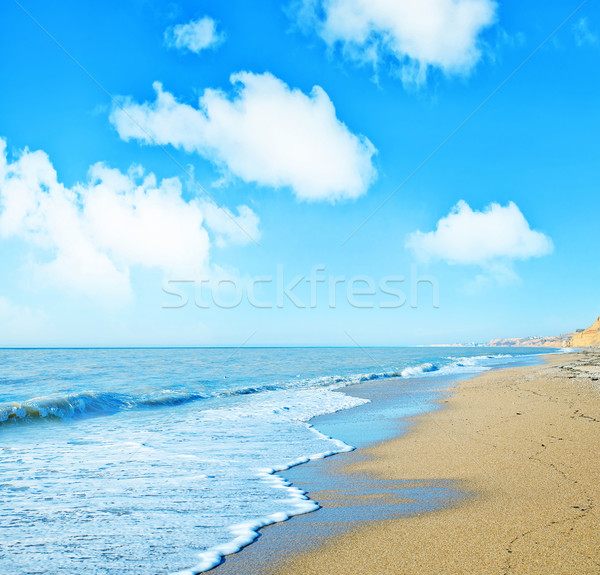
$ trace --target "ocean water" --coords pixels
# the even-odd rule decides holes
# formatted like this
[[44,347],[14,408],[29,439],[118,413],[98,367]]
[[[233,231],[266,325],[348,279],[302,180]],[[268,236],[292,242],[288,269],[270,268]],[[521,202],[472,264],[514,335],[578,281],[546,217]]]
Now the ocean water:
[[[221,349],[114,349],[0,350],[0,573],[67,575],[195,573],[212,568],[224,556],[255,540],[259,527],[317,509],[318,505],[285,480],[284,470],[305,461],[349,450],[353,447],[312,427],[309,421],[315,416],[351,408],[366,401],[344,393],[345,386],[371,380],[414,382],[415,398],[424,379],[465,375],[532,358],[532,350],[471,348],[303,348]],[[406,416],[432,408],[430,404],[416,399],[404,406]]]

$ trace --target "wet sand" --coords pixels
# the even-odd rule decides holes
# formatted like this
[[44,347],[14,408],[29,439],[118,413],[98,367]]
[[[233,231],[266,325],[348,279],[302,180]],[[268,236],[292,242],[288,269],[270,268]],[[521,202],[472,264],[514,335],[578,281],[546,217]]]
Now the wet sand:
[[446,408],[420,416],[406,434],[363,451],[359,459],[349,459],[346,465],[338,466],[331,478],[332,489],[338,477],[366,477],[383,482],[414,481],[448,482],[459,486],[468,496],[448,507],[403,517],[357,523],[342,531],[331,524],[328,536],[320,536],[304,551],[276,559],[262,572],[274,575],[401,574],[585,574],[600,573],[600,431],[600,352],[589,351],[548,357],[547,365],[493,371],[458,383],[454,393],[443,401]]

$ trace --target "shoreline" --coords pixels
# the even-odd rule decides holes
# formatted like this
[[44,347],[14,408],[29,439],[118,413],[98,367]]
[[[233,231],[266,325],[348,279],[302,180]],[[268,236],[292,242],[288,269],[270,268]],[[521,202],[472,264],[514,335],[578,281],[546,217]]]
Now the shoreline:
[[[345,394],[371,399],[369,403],[349,410],[314,418],[310,422],[322,433],[335,437],[353,445],[359,449],[335,457],[308,463],[284,472],[285,480],[309,494],[310,499],[321,504],[318,513],[297,516],[288,521],[263,528],[257,541],[234,555],[229,555],[215,570],[218,575],[256,575],[272,572],[274,565],[278,565],[297,554],[315,548],[321,541],[375,521],[381,521],[428,512],[454,505],[473,495],[455,480],[413,478],[397,480],[382,479],[362,472],[347,473],[346,468],[366,460],[370,449],[403,436],[420,419],[445,407],[449,396],[462,381],[477,378],[479,373],[418,378],[416,388],[412,380],[375,380],[343,388]],[[497,365],[490,373],[509,371],[524,365],[540,365],[542,353]],[[304,532],[311,532],[308,538]]]
[[[503,368],[452,382],[439,401],[442,407],[409,419],[410,428],[399,430],[395,438],[317,464],[300,466],[291,481],[327,506],[324,510],[266,528],[257,542],[217,567],[215,574],[270,575],[420,573],[566,573],[600,573],[600,540],[598,515],[593,503],[600,497],[600,464],[596,455],[600,444],[595,426],[600,422],[600,397],[598,388],[599,352],[583,352],[547,356],[545,365]],[[410,509],[411,487],[442,495],[432,508]],[[312,491],[310,480],[320,473],[319,489]],[[393,514],[409,505],[408,513]],[[381,508],[393,517],[381,517]],[[360,486],[361,477],[369,482]]]
[[363,474],[382,480],[452,480],[469,495],[451,506],[405,518],[369,522],[323,540],[314,548],[290,556],[263,573],[271,575],[331,575],[347,573],[449,574],[587,574],[600,572],[600,518],[596,504],[600,497],[600,460],[598,456],[600,413],[600,351],[586,351],[548,356],[544,365],[494,371],[457,382],[443,409],[419,416],[407,434],[366,449],[362,459],[339,470],[344,474]]

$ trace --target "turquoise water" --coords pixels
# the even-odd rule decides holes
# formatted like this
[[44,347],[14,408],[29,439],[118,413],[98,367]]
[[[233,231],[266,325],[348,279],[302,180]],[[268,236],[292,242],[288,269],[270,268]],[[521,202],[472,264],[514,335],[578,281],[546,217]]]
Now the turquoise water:
[[419,380],[475,373],[531,356],[531,350],[470,348],[332,348],[262,349],[148,349],[0,350],[0,530],[4,538],[0,546],[0,573],[91,574],[197,572],[211,567],[227,554],[254,540],[258,527],[318,508],[299,490],[287,484],[280,471],[307,460],[352,449],[346,442],[324,435],[308,423],[311,418],[361,404],[366,401],[343,393],[346,385],[376,379],[393,384],[399,377],[414,390],[402,414],[410,415],[432,408],[427,394],[419,395]]

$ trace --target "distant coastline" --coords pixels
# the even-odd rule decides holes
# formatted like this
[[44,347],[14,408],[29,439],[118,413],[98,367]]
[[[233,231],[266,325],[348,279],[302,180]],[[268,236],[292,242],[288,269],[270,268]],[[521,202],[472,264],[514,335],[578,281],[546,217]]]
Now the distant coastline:
[[576,329],[575,331],[564,334],[553,336],[533,336],[497,339],[493,339],[486,343],[479,342],[440,344],[432,345],[426,347],[534,347],[538,348],[583,347],[600,347],[600,316],[588,329]]

